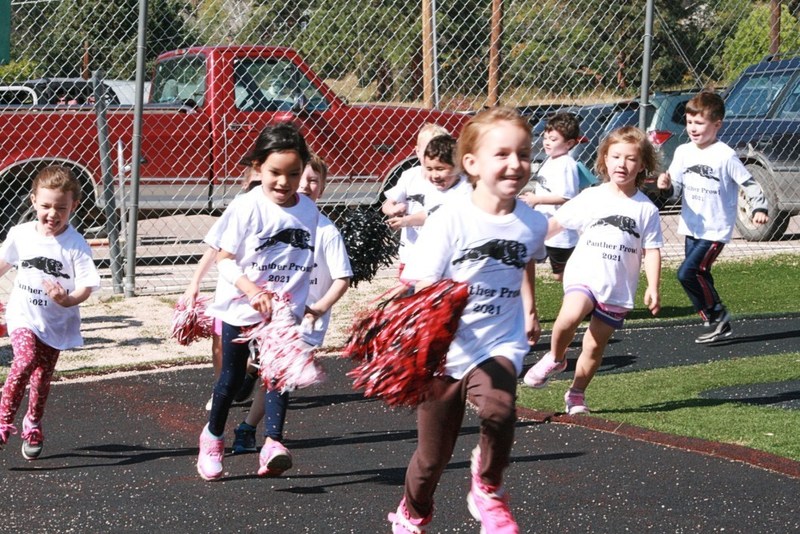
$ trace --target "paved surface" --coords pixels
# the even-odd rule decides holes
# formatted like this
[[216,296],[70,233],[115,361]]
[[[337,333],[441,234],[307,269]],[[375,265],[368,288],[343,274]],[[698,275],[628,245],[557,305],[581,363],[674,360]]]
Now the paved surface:
[[[263,479],[256,476],[257,454],[225,457],[226,478],[214,483],[202,482],[195,470],[197,436],[205,420],[204,404],[210,391],[210,368],[179,368],[168,371],[54,385],[45,423],[47,440],[42,458],[28,463],[20,456],[18,435],[0,455],[0,532],[180,532],[361,533],[387,532],[386,513],[394,509],[402,493],[404,471],[415,445],[415,419],[409,410],[393,410],[351,391],[345,374],[351,364],[338,358],[325,361],[331,378],[325,384],[298,393],[290,404],[287,444],[295,455],[295,467],[282,479]],[[708,443],[681,439],[608,423],[597,417],[559,417],[555,420],[570,424],[549,424],[535,418],[520,420],[507,481],[521,532],[791,533],[800,531],[800,464],[761,454],[746,458],[747,449],[730,446],[708,451]],[[687,364],[739,355],[799,350],[797,317],[735,323],[737,336],[721,346],[692,350],[693,361],[680,360],[680,339],[691,343],[696,326],[624,330],[612,346],[603,372],[617,372],[671,364]],[[437,509],[428,533],[480,531],[466,509],[469,452],[476,442],[477,418],[469,413],[452,460],[436,493]],[[243,417],[247,406],[233,407],[229,429]]]

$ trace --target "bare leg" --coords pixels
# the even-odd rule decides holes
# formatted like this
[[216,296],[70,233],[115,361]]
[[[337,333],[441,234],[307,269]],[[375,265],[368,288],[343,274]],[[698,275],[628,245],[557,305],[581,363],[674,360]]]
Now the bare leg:
[[596,317],[592,317],[588,328],[583,337],[582,350],[576,364],[575,374],[573,379],[572,388],[582,391],[586,389],[601,364],[604,351],[615,328],[602,321]]
[[578,327],[586,316],[595,307],[593,302],[586,294],[576,291],[565,294],[560,311],[553,326],[551,341],[551,352],[555,361],[562,361],[566,354],[567,349],[573,340]]

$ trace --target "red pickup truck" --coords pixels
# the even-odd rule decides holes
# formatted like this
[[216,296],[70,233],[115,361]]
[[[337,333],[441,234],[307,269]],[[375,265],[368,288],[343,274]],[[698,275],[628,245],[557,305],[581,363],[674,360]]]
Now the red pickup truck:
[[[335,94],[291,48],[255,46],[194,47],[165,53],[156,60],[148,105],[143,106],[139,198],[140,218],[156,213],[209,211],[224,208],[239,190],[243,169],[239,162],[265,124],[277,121],[292,121],[299,125],[311,148],[326,160],[330,168],[327,202],[337,204],[369,204],[379,201],[381,192],[398,177],[401,171],[415,163],[414,148],[417,131],[426,122],[436,122],[456,134],[470,117],[464,114],[405,107],[350,104]],[[0,106],[0,240],[25,211],[32,178],[39,168],[56,162],[74,168],[86,192],[79,216],[98,212],[104,205],[95,111],[89,106]],[[110,107],[107,116],[112,161],[131,162],[134,113],[130,107]]]

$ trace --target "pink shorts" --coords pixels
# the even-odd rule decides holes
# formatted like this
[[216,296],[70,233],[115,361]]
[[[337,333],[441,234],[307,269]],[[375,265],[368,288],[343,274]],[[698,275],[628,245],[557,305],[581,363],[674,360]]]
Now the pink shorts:
[[616,329],[622,328],[625,318],[630,311],[629,309],[615,305],[605,304],[598,301],[591,289],[583,285],[572,285],[565,288],[565,295],[572,292],[579,292],[585,295],[592,300],[594,307],[591,314],[610,326]]
[[219,318],[214,318],[213,325],[213,333],[218,336],[222,336],[222,322]]

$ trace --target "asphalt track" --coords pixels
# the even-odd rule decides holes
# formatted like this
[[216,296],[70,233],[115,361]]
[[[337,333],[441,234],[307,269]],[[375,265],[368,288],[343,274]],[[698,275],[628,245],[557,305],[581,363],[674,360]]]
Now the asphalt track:
[[[293,453],[296,466],[279,479],[257,478],[257,454],[225,456],[225,479],[209,484],[196,474],[197,436],[205,421],[204,405],[210,390],[210,368],[196,367],[54,384],[45,420],[46,444],[40,460],[26,463],[19,452],[20,436],[14,436],[0,456],[0,532],[172,532],[366,533],[389,532],[385,514],[395,508],[402,493],[404,471],[415,445],[415,421],[412,411],[391,409],[351,391],[346,376],[350,363],[336,358],[326,359],[329,381],[296,394],[290,404],[286,443]],[[662,533],[800,533],[800,464],[739,447],[679,438],[605,422],[601,416],[577,417],[522,411],[506,482],[521,532]],[[776,317],[762,320],[736,320],[733,337],[713,347],[694,347],[695,325],[626,329],[616,334],[601,372],[617,372],[759,354],[800,350],[798,317]],[[466,418],[456,450],[437,491],[435,517],[427,532],[479,532],[479,526],[466,509],[469,452],[476,443],[477,419],[471,412]],[[796,384],[788,383],[782,399],[795,402],[800,394]],[[244,416],[246,405],[232,408],[229,430]]]

